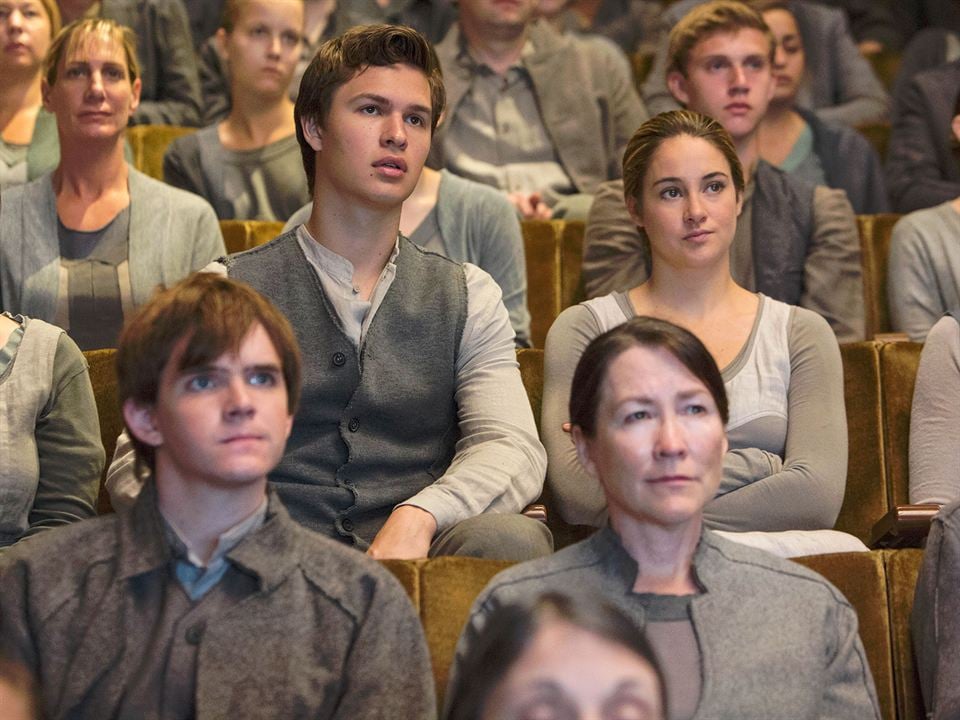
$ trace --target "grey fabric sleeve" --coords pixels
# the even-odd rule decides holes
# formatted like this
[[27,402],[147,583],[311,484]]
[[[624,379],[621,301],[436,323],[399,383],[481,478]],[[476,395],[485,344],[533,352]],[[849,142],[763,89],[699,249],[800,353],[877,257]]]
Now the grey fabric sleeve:
[[861,124],[887,121],[890,108],[890,99],[867,59],[860,52],[848,28],[843,12],[834,8],[828,8],[820,13],[825,17],[833,15],[832,19],[819,25],[822,33],[813,42],[826,44],[831,50],[832,67],[807,67],[811,73],[825,73],[833,82],[833,96],[827,104],[823,102],[828,98],[820,98],[819,106],[812,108],[823,121],[840,123],[854,127]]
[[914,79],[903,87],[902,94],[897,97],[887,153],[886,168],[887,186],[895,212],[905,213],[937,205],[960,196],[960,183],[943,178],[940,166],[939,139],[931,137],[930,115],[933,111],[920,85]]
[[930,226],[936,219],[925,213],[923,220],[913,214],[902,218],[894,225],[889,251],[887,282],[887,290],[892,329],[897,332],[906,332],[912,341],[923,342],[930,330],[944,312],[950,308],[945,307],[938,288],[936,262],[943,259],[931,257],[931,246],[925,239],[926,235],[938,235],[947,229]]
[[960,714],[960,695],[956,681],[958,666],[956,649],[960,643],[960,624],[957,611],[957,589],[960,585],[960,529],[958,525],[958,505],[954,503],[944,509],[934,518],[927,541],[916,589],[911,618],[913,645],[924,703],[929,718],[953,718]]
[[39,481],[33,507],[29,515],[29,526],[24,538],[46,529],[94,516],[101,475],[104,464],[104,452],[101,441],[98,414],[85,360],[79,348],[64,332],[58,341],[55,353],[51,396],[38,421],[35,429],[39,466]]
[[606,499],[598,481],[587,473],[579,461],[570,433],[564,431],[562,425],[569,421],[569,402],[572,379],[578,362],[589,342],[602,332],[596,317],[582,304],[565,309],[550,328],[545,344],[544,363],[544,379],[540,434],[547,452],[547,481],[558,512],[566,523],[601,526],[606,519]]
[[919,504],[926,503],[947,504],[960,498],[960,395],[960,324],[950,316],[944,316],[930,330],[920,358],[911,410],[909,442],[909,503]]
[[132,124],[165,124],[183,126],[197,126],[200,121],[200,88],[195,54],[187,15],[181,0],[158,0],[141,10],[153,15],[143,27],[152,34],[151,41],[143,44],[148,48],[152,47],[155,53],[146,65],[156,76],[152,78],[153,96],[142,100],[132,116]]
[[814,192],[814,228],[804,267],[804,288],[800,301],[801,306],[815,311],[825,318],[833,329],[839,342],[852,342],[864,340],[865,334],[864,296],[859,233],[851,205],[843,191],[817,185]]
[[623,181],[617,180],[600,184],[598,188],[586,223],[581,271],[587,298],[594,298],[635,287],[647,279],[649,272],[649,251],[641,233],[628,213],[623,196]]
[[680,106],[670,93],[667,86],[666,77],[668,64],[669,34],[672,27],[682,16],[675,7],[667,7],[662,14],[658,29],[653,62],[646,78],[641,87],[641,95],[651,116],[679,108]]
[[826,529],[833,527],[843,501],[847,464],[847,430],[843,391],[843,377],[839,346],[829,327],[821,317],[802,308],[795,308],[792,313],[788,335],[791,375],[788,397],[788,426],[782,470],[717,498],[705,508],[705,519],[711,528],[731,531],[766,531]]
[[518,347],[530,347],[530,316],[527,304],[527,278],[524,247],[520,223],[512,206],[502,193],[485,193],[477,191],[476,202],[470,205],[472,219],[468,230],[470,237],[468,244],[478,250],[476,261],[471,261],[490,274],[501,289],[503,303],[508,312],[511,325],[516,335],[515,342]]

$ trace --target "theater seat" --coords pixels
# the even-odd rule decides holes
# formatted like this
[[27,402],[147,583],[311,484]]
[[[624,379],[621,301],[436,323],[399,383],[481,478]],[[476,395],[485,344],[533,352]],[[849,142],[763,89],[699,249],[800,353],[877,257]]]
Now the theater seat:
[[897,717],[901,720],[921,720],[926,717],[912,645],[910,625],[910,616],[913,607],[915,588],[924,553],[918,549],[904,549],[893,551],[884,551],[891,625],[894,691],[897,708]]
[[89,367],[89,373],[97,407],[102,442],[105,452],[106,462],[101,482],[97,505],[97,514],[102,514],[112,512],[109,496],[105,489],[104,483],[106,472],[114,453],[117,438],[124,427],[118,399],[114,349],[89,350],[83,353]]
[[133,156],[133,163],[134,167],[149,176],[162,181],[163,177],[163,161],[164,155],[170,143],[179,137],[195,132],[196,128],[162,125],[137,125],[127,128],[127,140]]
[[233,220],[221,220],[219,224],[227,252],[231,254],[241,252],[266,243],[281,234],[284,224],[280,222]]
[[862,272],[863,276],[866,328],[867,340],[891,331],[889,308],[887,296],[887,272],[890,241],[893,227],[901,216],[897,214],[879,214],[877,215],[857,215],[857,221],[860,240]]
[[584,224],[579,221],[523,221],[521,224],[527,269],[528,307],[531,317],[531,341],[533,347],[543,348],[548,329],[562,310],[581,301],[584,297],[580,277]]

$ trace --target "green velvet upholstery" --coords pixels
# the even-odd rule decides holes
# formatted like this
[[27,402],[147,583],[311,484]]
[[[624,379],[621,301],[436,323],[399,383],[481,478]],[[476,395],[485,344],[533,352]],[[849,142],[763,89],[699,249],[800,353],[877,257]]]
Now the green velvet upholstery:
[[863,277],[867,340],[881,333],[889,333],[891,329],[886,283],[887,279],[888,254],[892,229],[901,216],[896,214],[880,214],[876,215],[857,215],[857,221],[860,240],[862,273]]
[[530,338],[532,346],[542,348],[549,328],[562,308],[561,297],[561,255],[555,223],[548,221],[524,221],[521,225],[523,237],[527,277],[527,303],[531,318]]
[[581,269],[585,228],[585,224],[581,221],[558,221],[553,224],[557,227],[561,249],[561,285],[560,298],[561,302],[560,311],[581,302],[586,298],[581,276]]
[[909,436],[910,416],[915,382],[922,344],[910,342],[883,343],[879,348],[883,393],[884,441],[883,445],[890,507],[909,504]]
[[112,512],[112,507],[104,485],[106,470],[112,459],[118,437],[123,428],[123,421],[118,400],[114,349],[101,349],[83,352],[89,368],[89,373],[97,407],[102,443],[104,447],[106,461],[98,498],[97,509],[99,514]]
[[163,158],[170,143],[179,137],[195,132],[196,128],[183,127],[166,125],[138,125],[127,128],[127,141],[131,149],[134,167],[149,176],[159,180],[163,180]]
[[[909,647],[909,616],[921,553],[915,550],[859,552],[797,558],[797,562],[821,574],[837,586],[857,611],[861,636],[874,677],[883,718],[887,720],[920,718],[919,691]],[[456,643],[475,598],[496,573],[507,567],[511,563],[469,558],[437,558],[417,561],[390,561],[385,564],[398,578],[407,590],[419,614],[431,653],[438,696],[442,704]]]
[[885,474],[881,409],[881,387],[879,354],[874,341],[841,345],[841,352],[844,374],[844,393],[848,430],[848,465],[846,487],[843,504],[834,528],[855,535],[865,543],[869,542],[871,528],[889,509],[886,487],[884,482]]
[[886,579],[882,551],[843,553],[796,558],[795,561],[826,577],[842,592],[857,612],[860,634],[874,679],[883,718],[894,720],[895,714],[894,676],[890,620],[888,611]]
[[890,610],[895,691],[897,704],[897,717],[901,720],[921,720],[925,714],[913,652],[910,628],[910,615],[913,605],[915,587],[924,552],[918,549],[884,550]]
[[537,426],[538,432],[540,431],[541,413],[543,390],[544,355],[542,349],[522,349],[517,351],[517,358],[520,368],[521,376]]

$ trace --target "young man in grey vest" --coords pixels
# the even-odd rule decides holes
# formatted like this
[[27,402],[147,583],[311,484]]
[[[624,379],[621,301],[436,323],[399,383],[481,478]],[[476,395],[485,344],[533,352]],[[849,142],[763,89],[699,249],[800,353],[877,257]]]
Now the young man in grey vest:
[[[693,8],[670,32],[670,67],[666,82],[677,101],[720,122],[732,136],[748,183],[731,253],[731,273],[739,285],[788,303],[802,306],[820,313],[831,325],[840,343],[865,339],[864,304],[858,232],[855,217],[844,192],[808,183],[788,175],[759,159],[757,130],[776,89],[772,71],[774,38],[759,12],[737,0],[717,0]],[[648,274],[649,252],[641,232],[629,217],[624,200],[622,181],[602,184],[590,213],[585,240],[583,275],[590,298],[641,284]]]
[[139,461],[147,466],[149,478],[131,510],[51,530],[12,549],[0,563],[0,649],[38,678],[44,717],[86,719],[213,718],[262,719],[315,718],[434,718],[435,706],[429,656],[416,613],[399,583],[379,564],[292,522],[276,494],[267,492],[267,474],[281,458],[297,406],[301,361],[290,325],[278,310],[248,286],[212,273],[198,273],[152,298],[125,326],[117,356],[119,396]]
[[401,205],[415,187],[444,103],[444,91],[434,53],[420,34],[406,27],[380,25],[355,28],[322,45],[305,73],[295,109],[297,133],[315,205],[308,222],[265,245],[226,259],[228,274],[252,285],[280,306],[293,325],[305,357],[303,396],[284,458],[270,477],[295,520],[380,558],[415,558],[438,554],[463,554],[519,560],[550,553],[553,541],[545,525],[518,513],[541,493],[546,460],[518,370],[511,326],[498,286],[485,271],[421,250],[398,233]]

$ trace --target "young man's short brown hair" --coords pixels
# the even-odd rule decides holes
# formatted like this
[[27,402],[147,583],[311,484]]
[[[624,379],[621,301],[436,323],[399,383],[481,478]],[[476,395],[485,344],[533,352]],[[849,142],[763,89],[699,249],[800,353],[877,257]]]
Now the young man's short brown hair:
[[[184,338],[189,338],[179,360],[179,371],[211,363],[226,352],[236,352],[253,325],[258,322],[267,333],[280,359],[288,396],[288,410],[291,415],[295,413],[299,397],[301,369],[300,352],[291,326],[286,318],[272,303],[246,284],[214,273],[198,271],[170,288],[158,291],[125,325],[121,334],[116,358],[119,402],[121,407],[128,399],[146,407],[157,403],[161,375],[177,344]],[[128,428],[136,452],[138,465],[145,464],[151,471],[154,466],[154,448],[138,440]]]
[[124,52],[129,80],[132,84],[141,75],[136,48],[136,39],[132,30],[109,19],[101,18],[85,18],[73,22],[64,27],[54,38],[44,61],[43,76],[47,83],[51,87],[55,84],[62,59],[70,56],[87,42],[96,41],[109,41],[122,48]]
[[744,2],[737,0],[715,0],[691,9],[672,29],[669,36],[668,65],[667,72],[678,72],[686,77],[689,56],[694,47],[706,38],[718,33],[733,33],[743,29],[755,29],[761,32],[768,38],[770,45],[770,59],[772,63],[775,50],[775,38],[759,12]]
[[294,111],[296,133],[310,190],[313,190],[316,152],[306,140],[302,127],[303,119],[314,120],[322,129],[331,108],[333,96],[338,88],[369,67],[379,67],[401,64],[409,65],[422,71],[429,84],[432,108],[431,131],[435,130],[445,104],[445,94],[439,61],[432,47],[420,33],[410,27],[391,25],[367,25],[352,28],[341,35],[322,44],[303,75]]

